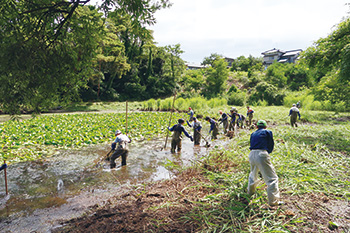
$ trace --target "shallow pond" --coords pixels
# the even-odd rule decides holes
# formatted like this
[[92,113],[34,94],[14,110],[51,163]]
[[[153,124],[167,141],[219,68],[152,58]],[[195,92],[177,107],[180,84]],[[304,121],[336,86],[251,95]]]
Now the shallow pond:
[[[124,186],[134,185],[170,178],[174,175],[169,167],[174,166],[189,166],[194,161],[206,155],[211,149],[225,145],[229,140],[222,135],[220,140],[212,141],[209,148],[205,147],[206,143],[202,140],[201,146],[195,146],[188,138],[184,137],[182,152],[174,154],[170,153],[170,136],[168,141],[167,148],[163,150],[165,140],[147,140],[140,142],[131,142],[126,166],[110,170],[108,162],[101,160],[110,150],[110,145],[97,145],[77,150],[67,150],[61,151],[53,156],[38,161],[21,163],[10,165],[7,172],[9,196],[5,196],[4,173],[0,172],[0,228],[8,232],[50,232],[53,226],[57,225],[59,221],[79,216],[91,206],[104,204],[106,200],[118,192],[125,192]],[[115,162],[120,164],[120,157]]]

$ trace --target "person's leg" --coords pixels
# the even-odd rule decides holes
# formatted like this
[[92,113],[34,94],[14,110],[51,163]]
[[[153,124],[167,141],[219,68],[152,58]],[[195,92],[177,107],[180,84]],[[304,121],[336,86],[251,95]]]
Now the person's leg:
[[196,129],[194,132],[194,145],[200,145],[200,131],[199,133]]
[[115,168],[116,166],[115,160],[122,154],[122,151],[119,149],[117,149],[112,155],[110,159],[110,168]]
[[126,160],[128,155],[128,151],[126,150],[122,153],[121,158],[122,156],[122,161],[121,165],[124,166],[126,165]]
[[251,195],[255,192],[257,184],[257,181],[258,167],[256,164],[256,159],[258,155],[258,152],[254,151],[251,151],[249,155],[249,157],[250,167],[251,167],[249,176],[248,181],[248,194]]
[[272,164],[269,157],[268,153],[266,151],[264,152],[259,153],[259,170],[260,170],[266,184],[268,186],[267,191],[269,205],[275,205],[277,204],[280,197],[278,185],[278,177]]
[[176,140],[174,139],[172,139],[171,144],[171,152],[174,153],[175,153],[176,145]]
[[182,148],[182,141],[183,140],[179,139],[177,141],[177,151],[180,152]]

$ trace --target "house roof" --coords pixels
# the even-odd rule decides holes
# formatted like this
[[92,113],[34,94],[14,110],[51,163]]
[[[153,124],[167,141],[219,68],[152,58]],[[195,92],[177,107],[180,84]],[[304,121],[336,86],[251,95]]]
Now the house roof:
[[264,55],[266,55],[278,53],[285,53],[285,51],[274,48],[269,50],[268,50],[264,52],[261,53]]
[[294,50],[286,51],[283,55],[283,57],[290,56],[298,55],[301,51],[302,53],[302,50],[300,49],[296,49],[298,50]]

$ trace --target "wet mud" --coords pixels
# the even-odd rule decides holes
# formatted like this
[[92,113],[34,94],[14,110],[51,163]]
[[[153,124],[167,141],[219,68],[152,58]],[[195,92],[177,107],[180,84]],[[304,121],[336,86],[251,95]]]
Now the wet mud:
[[[170,138],[167,144],[167,148],[163,149],[165,140],[147,140],[140,142],[134,142],[130,144],[130,150],[126,166],[109,169],[109,162],[102,160],[110,150],[110,145],[97,145],[77,150],[63,150],[53,156],[37,161],[14,164],[7,169],[9,195],[5,196],[5,186],[0,184],[0,229],[6,229],[5,232],[51,232],[55,227],[59,227],[59,223],[65,220],[81,216],[90,207],[103,205],[112,195],[127,193],[130,187],[149,182],[177,177],[172,168],[176,166],[185,167],[204,156],[214,148],[225,146],[230,140],[221,134],[221,140],[212,141],[209,148],[203,140],[200,146],[195,146],[188,138],[184,138],[182,152],[174,154],[170,152]],[[116,164],[121,163],[120,159],[116,159]],[[0,177],[0,183],[4,179]]]

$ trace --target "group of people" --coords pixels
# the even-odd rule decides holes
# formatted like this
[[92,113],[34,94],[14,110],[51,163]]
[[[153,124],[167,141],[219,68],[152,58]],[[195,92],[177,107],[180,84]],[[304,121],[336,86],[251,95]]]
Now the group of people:
[[[284,202],[279,201],[280,197],[278,185],[278,177],[274,168],[270,160],[270,155],[274,148],[274,141],[272,131],[266,129],[268,124],[263,120],[259,120],[256,124],[257,130],[250,135],[250,151],[249,156],[250,168],[250,172],[248,180],[248,192],[251,196],[255,192],[257,184],[259,170],[267,186],[268,203],[272,206],[280,205]],[[246,116],[238,113],[237,109],[232,107],[229,114],[219,110],[220,117],[218,122],[208,116],[204,118],[210,125],[209,134],[211,133],[212,140],[217,138],[218,133],[219,135],[219,125],[223,123],[223,129],[225,134],[229,131],[234,131],[236,125],[240,128],[244,126],[244,121],[246,121],[247,126],[252,126],[252,121],[254,114],[254,110],[247,106],[247,111]],[[202,126],[199,120],[194,115],[192,108],[189,108],[189,120],[186,121],[187,125],[193,129],[193,137],[187,132],[184,126],[186,120],[182,119],[178,119],[178,123],[167,129],[173,132],[171,144],[171,152],[175,153],[176,149],[179,153],[182,148],[182,133],[192,141],[196,145],[200,144]],[[117,130],[115,134],[116,138],[112,145],[112,150],[115,150],[110,159],[110,167],[112,168],[116,167],[115,161],[118,157],[122,156],[122,166],[126,164],[126,158],[128,154],[127,144],[131,142],[131,140],[128,136],[121,134],[121,131]],[[294,103],[289,112],[291,127],[297,126],[297,118],[298,116],[300,121],[300,112],[298,107],[300,107],[300,102],[298,102],[298,106]]]

